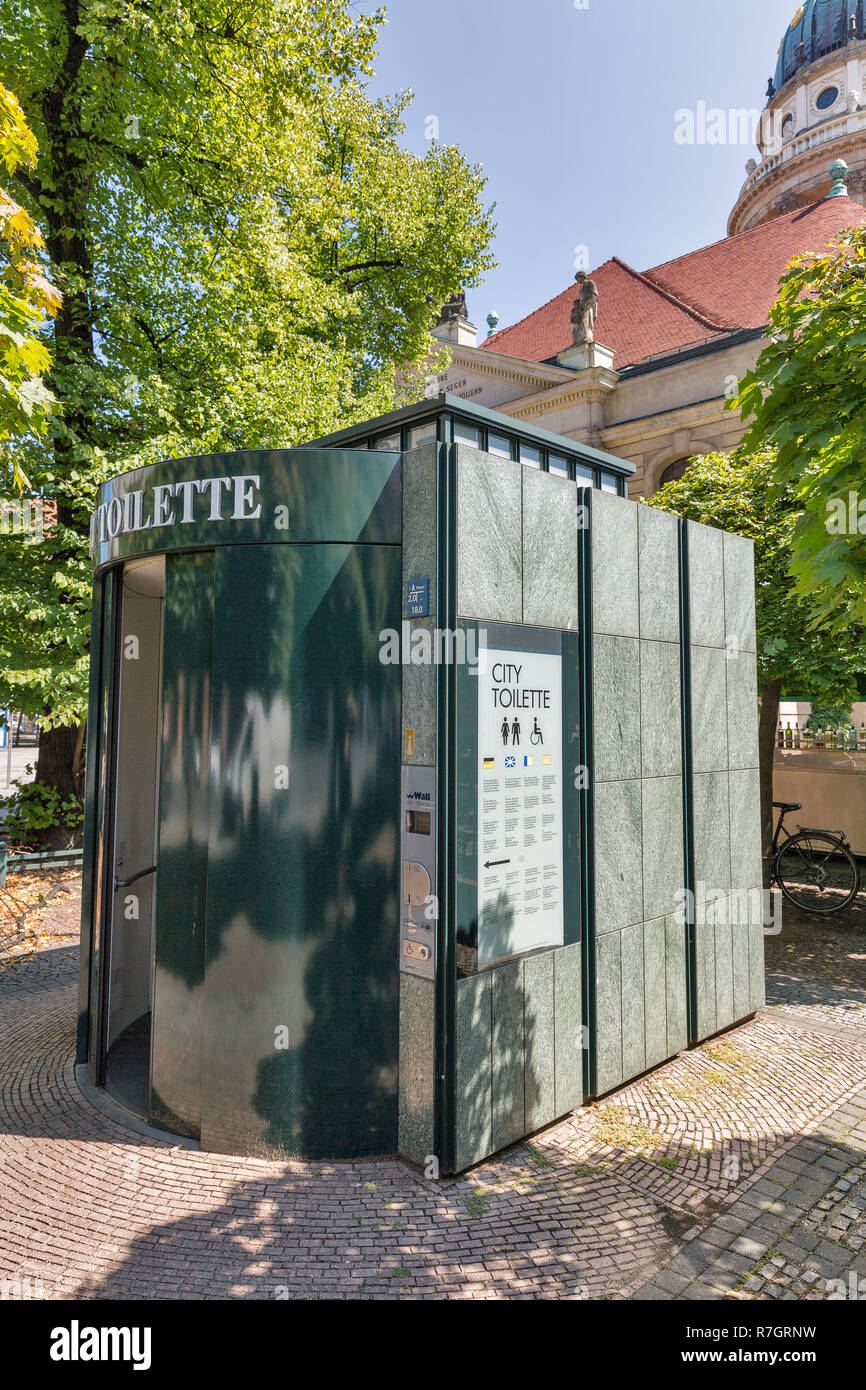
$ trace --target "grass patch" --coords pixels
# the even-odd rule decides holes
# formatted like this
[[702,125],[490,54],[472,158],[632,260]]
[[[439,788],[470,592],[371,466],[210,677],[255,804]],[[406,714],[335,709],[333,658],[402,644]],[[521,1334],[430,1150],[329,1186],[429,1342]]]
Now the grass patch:
[[574,1175],[577,1179],[590,1178],[594,1177],[601,1173],[601,1169],[585,1163],[577,1163],[574,1167],[573,1171]]
[[744,1048],[728,1040],[705,1043],[700,1050],[715,1064],[729,1067],[737,1071],[743,1072],[751,1070],[755,1064],[755,1057]]
[[476,1187],[471,1190],[464,1199],[464,1205],[468,1215],[472,1218],[478,1218],[485,1214],[489,1206],[492,1194],[481,1188]]
[[603,1107],[599,1112],[594,1135],[601,1144],[633,1151],[648,1156],[660,1147],[659,1137],[643,1123],[630,1120],[626,1111],[623,1107],[611,1105]]
[[531,1144],[527,1144],[526,1147],[530,1157],[531,1161],[540,1167],[547,1168],[553,1168],[556,1166],[555,1161]]

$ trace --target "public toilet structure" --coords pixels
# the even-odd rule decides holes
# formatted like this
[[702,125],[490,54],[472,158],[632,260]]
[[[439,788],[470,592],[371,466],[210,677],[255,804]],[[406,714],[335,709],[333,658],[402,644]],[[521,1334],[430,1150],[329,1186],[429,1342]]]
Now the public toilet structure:
[[443,395],[303,448],[169,460],[107,482],[92,524],[94,583],[78,1062],[80,1077],[148,1124],[221,1152],[316,1159],[395,1155],[457,1173],[752,1013],[764,1003],[753,550],[750,542],[627,500],[629,464],[453,397]]

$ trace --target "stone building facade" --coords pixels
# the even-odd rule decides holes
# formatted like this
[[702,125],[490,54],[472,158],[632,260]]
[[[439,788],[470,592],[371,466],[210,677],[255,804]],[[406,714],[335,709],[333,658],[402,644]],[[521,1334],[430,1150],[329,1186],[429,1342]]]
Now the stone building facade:
[[711,450],[730,451],[740,440],[744,427],[727,405],[741,377],[754,365],[765,340],[768,317],[783,271],[795,255],[822,250],[847,227],[866,223],[866,44],[862,0],[810,0],[797,11],[782,41],[759,133],[760,162],[749,160],[748,173],[723,240],[642,272],[615,256],[591,272],[600,296],[594,342],[573,346],[572,314],[578,286],[573,284],[518,323],[490,334],[481,344],[465,313],[451,314],[437,327],[436,336],[453,347],[449,369],[430,382],[430,395],[447,392],[616,455],[635,465],[630,496],[649,495],[685,470],[691,457]]

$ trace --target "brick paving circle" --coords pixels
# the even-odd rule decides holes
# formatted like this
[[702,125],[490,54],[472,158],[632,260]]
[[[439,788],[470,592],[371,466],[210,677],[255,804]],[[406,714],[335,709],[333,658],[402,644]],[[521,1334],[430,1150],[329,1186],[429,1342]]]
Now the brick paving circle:
[[[77,1088],[73,1067],[77,950],[67,947],[0,959],[0,1297],[91,1298],[622,1298],[650,1284],[662,1298],[700,1287],[693,1270],[688,1281],[675,1265],[699,1256],[708,1227],[735,1243],[745,1223],[734,1216],[744,1202],[766,1205],[761,1189],[789,1150],[864,1087],[866,1046],[808,1026],[809,1021],[771,1012],[641,1079],[598,1106],[583,1110],[455,1181],[432,1182],[401,1161],[328,1164],[241,1159],[180,1148],[140,1134],[96,1110]],[[727,1281],[738,1297],[774,1297],[745,1287],[744,1275],[771,1283],[755,1257]],[[832,1228],[833,1200],[815,1218]],[[854,1206],[861,1191],[856,1184],[841,1213]],[[856,1257],[854,1228],[845,1258]],[[829,1243],[816,1228],[814,1242]]]
[[[5,963],[0,990],[0,1181],[4,1193],[0,1234],[0,1279],[8,1291],[40,1288],[46,1298],[415,1297],[581,1297],[617,1292],[669,1244],[662,1214],[649,1199],[613,1182],[602,1186],[558,1171],[556,1179],[529,1154],[525,1184],[501,1190],[477,1177],[434,1184],[398,1161],[333,1164],[246,1160],[182,1149],[134,1133],[94,1109],[77,1088],[73,1068],[76,951],[69,947]],[[624,1249],[622,1229],[633,1224],[634,1235]],[[579,1251],[581,1226],[587,1229],[586,1255]]]

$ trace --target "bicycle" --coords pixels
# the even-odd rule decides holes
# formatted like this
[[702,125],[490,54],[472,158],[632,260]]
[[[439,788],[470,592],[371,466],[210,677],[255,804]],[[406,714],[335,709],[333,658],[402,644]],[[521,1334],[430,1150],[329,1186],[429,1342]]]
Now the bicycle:
[[802,910],[815,915],[829,915],[844,912],[857,898],[861,882],[860,867],[843,832],[797,826],[796,835],[791,835],[784,824],[785,816],[802,808],[802,803],[773,802],[773,806],[780,811],[773,840],[772,852],[774,857],[773,878],[789,901]]

